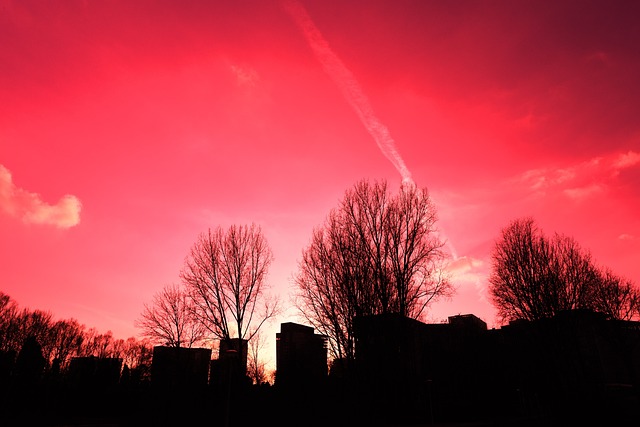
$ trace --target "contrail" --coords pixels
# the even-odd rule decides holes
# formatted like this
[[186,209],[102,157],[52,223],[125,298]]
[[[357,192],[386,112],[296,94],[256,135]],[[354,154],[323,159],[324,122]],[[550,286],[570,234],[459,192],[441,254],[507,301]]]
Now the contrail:
[[[403,185],[415,186],[412,176],[396,148],[395,143],[388,129],[375,115],[369,101],[354,76],[332,50],[302,5],[296,0],[281,0],[282,6],[302,32],[311,48],[325,70],[341,90],[345,98],[357,114],[369,133],[373,137],[381,151],[386,156],[401,175]],[[443,237],[454,261],[460,258],[452,243],[448,240],[441,230],[439,234]]]
[[344,97],[355,111],[371,136],[373,137],[383,154],[387,157],[402,176],[403,183],[414,184],[411,174],[397,150],[393,139],[388,129],[375,115],[369,101],[354,76],[332,50],[302,5],[294,0],[284,0],[281,4],[303,33],[308,43],[325,70],[342,91]]

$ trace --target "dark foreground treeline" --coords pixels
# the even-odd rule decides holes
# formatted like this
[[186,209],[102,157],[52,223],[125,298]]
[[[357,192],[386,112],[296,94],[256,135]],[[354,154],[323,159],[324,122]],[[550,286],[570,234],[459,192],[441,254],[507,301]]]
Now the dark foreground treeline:
[[0,291],[0,381],[7,381],[7,376],[11,373],[18,375],[22,367],[20,354],[26,342],[36,340],[40,357],[31,356],[39,360],[31,361],[32,369],[37,370],[46,376],[54,376],[67,370],[72,359],[78,357],[115,358],[121,359],[125,365],[137,375],[148,375],[145,371],[152,361],[153,345],[147,340],[139,340],[134,337],[123,339],[114,337],[111,331],[102,334],[95,328],[89,328],[75,319],[55,319],[52,313],[37,309],[22,308],[8,295]]

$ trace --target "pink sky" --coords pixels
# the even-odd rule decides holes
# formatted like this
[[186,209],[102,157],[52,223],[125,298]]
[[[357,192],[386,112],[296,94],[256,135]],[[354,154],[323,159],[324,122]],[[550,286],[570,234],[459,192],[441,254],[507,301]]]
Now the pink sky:
[[[254,222],[261,225],[276,257],[269,274],[273,289],[288,303],[298,258],[315,228],[359,178],[387,180],[394,190],[402,181],[400,161],[417,185],[428,188],[438,208],[439,225],[458,258],[452,267],[457,296],[434,306],[428,318],[436,322],[452,314],[473,313],[495,327],[495,313],[486,293],[491,248],[501,229],[518,216],[533,216],[545,232],[572,235],[601,264],[636,282],[640,277],[640,53],[640,3],[592,1],[301,1],[321,40],[316,47],[290,10],[275,1],[76,1],[54,2],[0,0],[0,289],[26,308],[50,310],[56,318],[73,318],[122,339],[139,334],[132,324],[146,303],[165,285],[176,281],[184,259],[199,233],[211,227]],[[268,333],[275,333],[282,321],[301,321],[292,310],[280,317]]]

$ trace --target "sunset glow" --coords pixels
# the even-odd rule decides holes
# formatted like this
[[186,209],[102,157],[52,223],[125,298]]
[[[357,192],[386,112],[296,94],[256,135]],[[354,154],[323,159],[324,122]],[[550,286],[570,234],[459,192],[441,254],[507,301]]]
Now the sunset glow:
[[[425,320],[437,322],[456,314],[473,313],[496,328],[495,312],[486,291],[492,245],[503,227],[517,217],[532,216],[545,232],[572,235],[602,265],[640,285],[640,57],[638,53],[640,3],[592,1],[452,2],[422,1],[154,1],[48,2],[0,0],[0,255],[0,289],[24,307],[51,311],[56,318],[70,318],[122,338],[139,335],[133,324],[150,298],[167,284],[179,282],[179,271],[197,235],[211,227],[255,223],[261,226],[275,257],[268,276],[272,288],[288,306],[298,261],[314,230],[353,184],[360,179],[386,180],[393,189],[408,181],[428,189],[438,210],[438,224],[452,257],[449,269],[458,293],[449,301],[437,302]],[[281,322],[302,321],[290,308],[266,332],[273,342]]]

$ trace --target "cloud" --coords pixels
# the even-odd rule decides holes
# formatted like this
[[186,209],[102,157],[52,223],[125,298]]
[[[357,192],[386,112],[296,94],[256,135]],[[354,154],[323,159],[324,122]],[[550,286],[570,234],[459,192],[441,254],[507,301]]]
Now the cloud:
[[70,195],[63,196],[55,205],[51,205],[43,201],[38,194],[29,192],[15,186],[12,181],[12,176],[10,171],[2,165],[0,165],[0,210],[10,217],[19,218],[24,222],[29,224],[52,225],[59,228],[69,228],[77,225],[80,221],[81,202],[76,196]]
[[635,240],[635,236],[630,234],[624,233],[620,235],[619,234],[618,239],[621,240],[626,241]]
[[601,194],[607,190],[603,185],[596,184],[592,184],[587,186],[575,188],[570,188],[563,190],[563,193],[570,198],[576,200],[585,199],[598,194]]
[[236,82],[239,87],[249,89],[254,87],[258,83],[260,79],[258,74],[255,70],[251,68],[247,68],[234,65],[230,65],[231,69],[236,77]]
[[462,256],[449,263],[447,267],[448,272],[455,276],[459,276],[466,275],[479,269],[484,266],[484,262],[481,260],[466,256]]
[[636,165],[640,163],[640,153],[630,151],[620,155],[615,159],[613,163],[613,167],[617,170],[625,169]]
[[640,165],[640,153],[629,151],[622,154],[615,154],[603,157],[596,157],[580,163],[564,168],[548,168],[529,170],[520,175],[518,179],[529,191],[542,196],[552,193],[559,192],[574,200],[580,200],[601,194],[606,192],[612,183],[619,175],[620,171]]
[[487,302],[487,286],[486,284],[488,275],[487,262],[476,258],[466,256],[462,256],[449,264],[446,270],[450,277],[450,279],[456,286],[463,286],[472,285],[477,297],[477,301]]
[[557,186],[570,181],[575,178],[576,174],[575,170],[571,169],[556,169],[552,170],[544,169],[535,169],[524,172],[521,176],[521,180],[526,183],[530,190],[537,192],[542,191],[550,187]]

